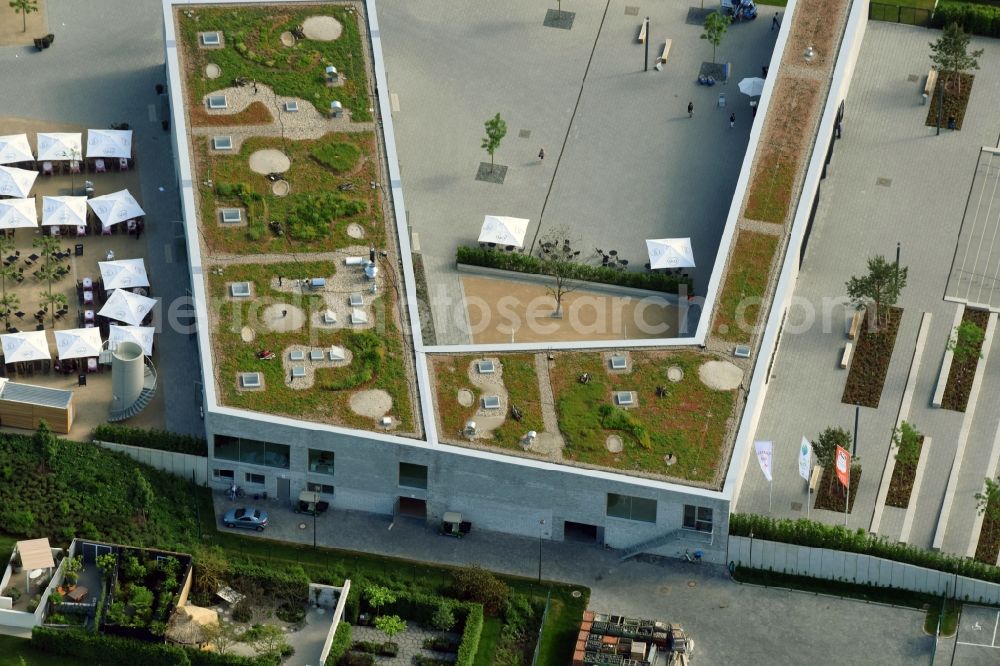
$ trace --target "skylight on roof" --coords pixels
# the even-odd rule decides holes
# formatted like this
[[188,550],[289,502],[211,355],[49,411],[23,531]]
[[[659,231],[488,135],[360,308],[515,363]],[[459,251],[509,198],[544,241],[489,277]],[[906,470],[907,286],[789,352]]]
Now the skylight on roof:
[[482,397],[482,405],[483,409],[500,409],[500,400],[499,396],[495,395],[490,395]]
[[242,388],[260,388],[262,385],[262,381],[261,374],[256,372],[252,372],[248,373],[240,373],[240,383]]
[[221,43],[221,34],[218,32],[206,32],[201,35],[201,40],[203,45],[208,46],[219,46]]
[[212,140],[214,150],[232,150],[233,146],[232,136],[227,135],[221,135],[217,136],[214,136]]
[[249,282],[237,282],[230,285],[230,292],[233,297],[247,297],[251,296],[251,287]]
[[493,374],[495,371],[495,363],[491,360],[482,360],[477,362],[477,369],[480,374]]
[[619,391],[615,393],[615,402],[620,406],[626,406],[635,404],[635,397],[634,392],[628,391]]
[[208,107],[211,109],[224,109],[228,107],[228,101],[226,95],[213,95],[208,98]]
[[222,222],[228,224],[237,224],[242,222],[242,212],[240,209],[232,208],[222,209],[221,214]]

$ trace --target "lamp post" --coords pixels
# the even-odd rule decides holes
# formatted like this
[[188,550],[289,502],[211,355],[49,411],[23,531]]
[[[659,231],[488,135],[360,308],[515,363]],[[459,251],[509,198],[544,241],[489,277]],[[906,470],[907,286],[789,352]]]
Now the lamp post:
[[943,106],[944,86],[940,75],[938,78],[938,103],[936,127],[936,135],[940,135],[942,112],[943,114]]
[[545,518],[539,520],[538,552],[538,583],[541,584],[542,578],[542,555],[543,533],[545,522]]
[[856,405],[853,438],[853,446],[852,457],[856,457],[857,453],[857,445],[858,433],[859,419],[860,405]]
[[649,26],[650,20],[648,16],[645,19],[645,46],[644,67],[644,71],[648,71],[649,49],[650,35]]
[[314,533],[313,546],[315,550],[317,547],[317,512],[314,504],[313,516],[312,514],[313,520],[313,531]]

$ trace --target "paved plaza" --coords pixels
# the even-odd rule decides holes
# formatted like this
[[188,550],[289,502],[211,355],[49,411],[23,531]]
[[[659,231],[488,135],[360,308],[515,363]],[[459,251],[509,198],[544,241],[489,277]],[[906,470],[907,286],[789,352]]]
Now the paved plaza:
[[[712,46],[700,39],[701,25],[686,23],[688,3],[652,3],[639,11],[651,18],[650,69],[643,72],[644,46],[636,40],[642,16],[627,12],[627,2],[574,3],[563,8],[575,12],[571,31],[542,26],[547,7],[525,0],[493,4],[416,0],[378,6],[408,220],[419,239],[431,297],[438,344],[469,343],[459,278],[454,268],[456,246],[475,243],[485,213],[530,218],[526,244],[551,229],[565,227],[582,259],[600,263],[594,249],[615,250],[637,271],[648,261],[644,238],[691,237],[697,268],[693,272],[696,293],[704,293],[748,140],[752,120],[748,98],[740,94],[736,85],[743,77],[758,76],[769,61],[776,37],[767,20],[732,25],[718,51],[717,61],[733,63],[730,83],[709,88],[695,84],[702,61],[712,61]],[[496,163],[508,166],[503,186],[474,180],[479,163],[490,159],[480,147],[484,122],[498,112],[507,122],[508,132],[496,154]],[[652,68],[667,38],[673,41],[663,72]],[[726,109],[718,108],[719,93],[727,95]],[[687,117],[687,102],[694,102],[694,118]],[[729,113],[736,113],[736,128],[729,128]]]
[[[981,146],[996,145],[999,128],[995,111],[1000,105],[1000,42],[973,38],[972,48],[985,48],[962,131],[936,133],[922,123],[928,109],[920,104],[920,92],[929,64],[927,43],[938,33],[903,25],[869,22],[846,105],[843,139],[837,142],[795,293],[800,303],[789,311],[771,376],[769,391],[755,438],[775,441],[775,465],[772,516],[804,518],[805,484],[797,471],[797,449],[801,436],[814,437],[829,425],[854,430],[854,407],[840,402],[848,371],[838,368],[851,308],[836,305],[828,326],[821,315],[828,303],[846,302],[844,282],[852,275],[864,274],[867,257],[879,253],[892,260],[900,241],[902,265],[909,266],[908,284],[900,301],[904,314],[878,410],[861,408],[858,449],[864,472],[849,526],[867,529],[872,521],[878,488],[914,352],[922,313],[932,316],[907,420],[933,439],[909,541],[919,547],[930,547],[964,415],[929,406],[958,305],[942,300]],[[1000,357],[994,343],[972,428],[943,550],[965,554],[975,516],[973,493],[982,485],[1000,416],[995,408],[1000,390]],[[736,511],[767,514],[769,488],[755,462],[749,463]],[[879,532],[893,539],[900,537],[904,510],[887,508]],[[843,514],[813,510],[812,518],[842,524]]]
[[[146,230],[140,243],[146,247],[135,254],[144,257],[155,294],[161,300],[165,323],[172,304],[186,296],[189,283],[175,174],[170,134],[160,128],[165,108],[154,88],[157,83],[165,83],[161,3],[157,0],[99,0],[88,4],[64,0],[49,0],[46,4],[49,31],[57,36],[51,48],[39,53],[29,46],[0,47],[0,65],[8,82],[17,82],[17,93],[4,96],[3,116],[103,128],[113,123],[128,122],[134,131],[133,149],[141,175],[141,192],[136,196],[146,212]],[[158,393],[163,391],[167,406],[164,426],[173,432],[200,433],[204,430],[199,415],[197,348],[187,331],[166,323],[156,340],[157,352],[153,359],[159,373]],[[115,33],[108,33],[108,17],[114,17]]]
[[[333,510],[317,518],[317,541],[320,546],[454,566],[476,565],[507,574],[536,578],[541,570],[543,579],[587,586],[591,589],[590,609],[618,614],[656,618],[682,625],[695,642],[697,664],[815,664],[836,653],[841,664],[910,665],[928,660],[934,641],[923,633],[923,612],[785,590],[732,583],[724,567],[686,562],[682,559],[640,558],[621,563],[620,552],[572,541],[554,542],[473,529],[463,540],[441,536],[421,521],[403,518],[392,523],[389,516]],[[292,513],[290,503],[271,499],[256,503],[267,509],[271,521],[266,533],[246,532],[248,538],[267,538],[304,544],[313,544],[313,518]],[[234,505],[220,490],[214,495],[217,518]]]

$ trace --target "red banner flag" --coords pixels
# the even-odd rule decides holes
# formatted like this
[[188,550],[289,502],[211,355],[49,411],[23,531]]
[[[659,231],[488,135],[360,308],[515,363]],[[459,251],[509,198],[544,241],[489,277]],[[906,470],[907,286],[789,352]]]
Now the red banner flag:
[[849,487],[851,454],[845,449],[838,445],[835,452],[835,469],[838,480],[845,487]]

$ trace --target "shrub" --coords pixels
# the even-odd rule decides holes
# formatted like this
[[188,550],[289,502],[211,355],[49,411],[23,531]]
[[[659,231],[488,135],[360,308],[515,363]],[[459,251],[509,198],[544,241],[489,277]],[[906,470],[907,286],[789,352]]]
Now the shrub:
[[333,666],[349,651],[351,644],[351,625],[346,622],[342,621],[337,626],[325,666]]
[[465,622],[465,626],[456,661],[456,666],[472,666],[476,659],[484,622],[483,607],[477,604],[470,608]]
[[290,238],[299,241],[311,241],[328,236],[331,229],[331,222],[336,219],[353,216],[365,210],[365,204],[360,201],[346,198],[331,192],[301,195],[288,212],[288,228]]
[[27,606],[27,611],[32,614],[37,609],[40,602],[40,595],[36,593],[30,600]]
[[431,625],[436,629],[442,631],[449,631],[454,627],[456,620],[454,612],[450,603],[444,602],[438,605],[431,620]]
[[354,168],[361,154],[360,150],[355,144],[344,142],[317,143],[310,153],[311,157],[320,164],[338,173],[348,171]]
[[22,595],[21,590],[15,586],[12,585],[4,590],[3,595],[11,598],[14,604],[18,601]]
[[447,637],[441,636],[434,636],[425,639],[422,644],[425,649],[436,651],[452,653],[457,653],[460,645]]
[[994,37],[1000,37],[1000,7],[980,4],[954,2],[938,3],[931,21],[932,27],[942,28],[952,23],[958,23],[964,31],[979,35]]
[[630,412],[621,408],[604,404],[597,409],[601,420],[601,426],[607,429],[618,430],[626,432],[633,436],[643,448],[650,450],[652,445],[649,433],[645,427],[634,419]]
[[[672,276],[661,273],[621,271],[604,267],[578,263],[571,264],[566,275],[568,279],[678,294],[682,285],[686,285],[686,294],[693,294],[693,284],[690,278]],[[457,263],[538,275],[546,274],[549,263],[525,253],[509,253],[475,247],[459,246],[456,253]]]
[[447,660],[430,657],[418,654],[413,656],[413,662],[415,666],[452,666],[455,662]]
[[376,618],[373,624],[389,638],[405,631],[407,627],[406,622],[397,615],[384,615]]
[[201,456],[208,456],[207,441],[203,438],[177,434],[161,430],[135,428],[118,424],[101,424],[94,429],[93,439],[98,440],[145,448],[191,454]]
[[492,573],[480,567],[461,568],[453,573],[453,588],[458,598],[482,604],[485,613],[492,616],[498,615],[505,608],[509,594],[509,589],[506,583]]
[[399,649],[398,644],[390,641],[385,642],[363,641],[356,641],[351,646],[351,650],[382,656],[393,657],[397,656]]
[[305,617],[305,607],[287,602],[280,605],[275,612],[276,616],[283,621],[292,624],[296,624],[302,621]]
[[242,599],[232,608],[232,617],[233,621],[241,623],[249,622],[253,618],[252,607],[248,599]]
[[186,666],[191,663],[186,650],[177,646],[143,642],[77,630],[59,630],[42,627],[35,627],[32,632],[31,644],[34,649],[61,656],[74,657],[76,661],[107,666],[141,664],[145,666]]
[[374,656],[366,653],[348,652],[337,661],[338,666],[374,666],[376,662]]

